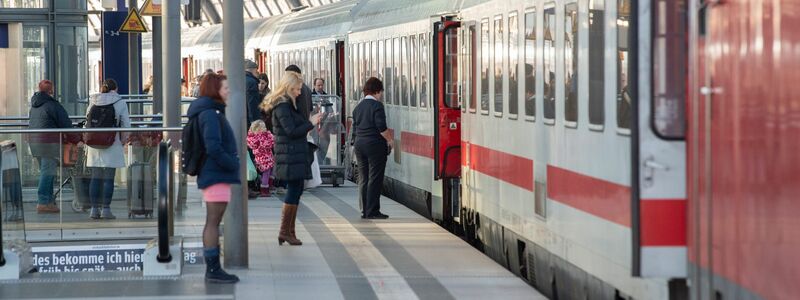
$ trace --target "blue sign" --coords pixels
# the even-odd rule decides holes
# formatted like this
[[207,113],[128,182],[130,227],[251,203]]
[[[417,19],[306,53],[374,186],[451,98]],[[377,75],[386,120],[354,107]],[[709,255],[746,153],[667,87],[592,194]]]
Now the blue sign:
[[[128,50],[129,34],[118,32],[127,16],[127,12],[104,11],[102,15],[102,29],[103,33],[102,40],[102,73],[104,79],[111,78],[116,80],[119,88],[118,94],[131,94],[128,84],[129,76],[129,54]],[[139,50],[139,68],[141,71],[141,35],[137,34],[137,42]],[[139,80],[140,86],[133,89],[133,94],[141,94],[141,85],[142,79],[141,72],[139,72]]]

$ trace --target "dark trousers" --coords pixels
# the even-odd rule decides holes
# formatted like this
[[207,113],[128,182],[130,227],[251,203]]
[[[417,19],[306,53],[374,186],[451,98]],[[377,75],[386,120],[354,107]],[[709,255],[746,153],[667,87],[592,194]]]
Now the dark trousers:
[[302,180],[297,180],[287,181],[287,187],[288,185],[287,191],[284,198],[284,204],[298,205],[304,190],[304,185],[305,181],[301,179]]
[[380,212],[380,197],[383,184],[385,168],[386,166],[388,149],[385,143],[378,143],[369,145],[356,145],[355,149],[359,170],[358,179],[360,200],[362,204],[362,214],[367,217]]

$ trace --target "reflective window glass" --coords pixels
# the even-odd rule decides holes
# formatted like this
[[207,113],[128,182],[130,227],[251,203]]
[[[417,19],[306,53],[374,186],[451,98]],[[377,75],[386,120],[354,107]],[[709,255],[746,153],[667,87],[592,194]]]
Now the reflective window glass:
[[629,40],[630,0],[618,0],[617,25],[617,81],[617,127],[624,129],[629,129],[631,120],[631,96],[628,89],[628,79],[629,49],[628,44]]
[[555,116],[556,75],[555,73],[556,55],[555,39],[556,37],[556,17],[554,3],[545,4],[544,14],[543,37],[544,41],[543,54],[544,59],[543,66],[543,75],[545,80],[544,87],[543,115],[545,119],[554,120]]
[[430,51],[428,46],[429,44],[429,39],[427,34],[420,34],[420,98],[419,105],[422,109],[428,107],[428,85],[429,63],[429,59]]
[[495,114],[502,114],[503,112],[504,97],[503,80],[504,73],[503,68],[503,58],[505,53],[504,48],[504,31],[502,15],[494,20],[494,33],[493,37],[494,41],[493,64],[493,74],[494,82],[493,86],[494,102],[494,110]]
[[525,74],[524,84],[525,98],[525,116],[535,116],[536,108],[535,100],[536,96],[536,79],[535,81],[536,57],[536,16],[535,12],[530,12],[525,14],[525,66],[524,70]]
[[488,112],[489,108],[489,64],[490,60],[489,31],[489,22],[485,18],[481,24],[481,97],[481,112]]
[[514,12],[509,15],[508,24],[508,54],[507,56],[509,60],[508,75],[508,85],[509,107],[509,114],[515,116],[518,114],[519,107],[518,90],[518,76],[517,76],[519,65],[518,32],[519,34],[517,16],[516,12]]
[[419,57],[418,41],[415,34],[409,37],[410,51],[410,58],[409,62],[410,66],[410,72],[409,76],[410,82],[410,107],[417,107],[418,88],[419,66]]
[[577,122],[578,118],[578,52],[578,12],[576,3],[570,3],[565,6],[564,31],[564,87],[565,109],[564,113],[566,122]]
[[604,45],[605,41],[604,36],[604,8],[605,0],[590,0],[589,7],[589,92],[589,120],[590,124],[601,125],[604,123],[604,100],[605,96],[604,87],[605,84],[604,79],[604,56]]

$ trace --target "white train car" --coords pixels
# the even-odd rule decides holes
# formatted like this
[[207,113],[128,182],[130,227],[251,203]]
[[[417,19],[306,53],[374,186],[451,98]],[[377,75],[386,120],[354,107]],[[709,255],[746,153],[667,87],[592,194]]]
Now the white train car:
[[[597,298],[675,299],[687,296],[684,141],[665,138],[653,133],[664,117],[652,114],[667,101],[650,95],[653,79],[676,68],[662,57],[671,28],[662,28],[682,5],[681,1],[584,0],[484,1],[350,0],[246,24],[246,56],[257,60],[275,85],[288,64],[298,64],[309,82],[318,77],[326,79],[328,91],[344,98],[342,111],[349,112],[361,98],[361,84],[371,75],[384,80],[385,104],[389,125],[397,143],[387,165],[384,194],[452,230],[552,298],[580,299]],[[194,69],[221,63],[219,28],[210,28],[182,52]]]

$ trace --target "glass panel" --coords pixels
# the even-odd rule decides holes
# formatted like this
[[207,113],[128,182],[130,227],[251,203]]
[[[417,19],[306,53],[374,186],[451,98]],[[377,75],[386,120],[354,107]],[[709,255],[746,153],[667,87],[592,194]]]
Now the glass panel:
[[578,28],[577,3],[566,4],[565,10],[564,29],[564,80],[565,90],[564,94],[565,100],[565,121],[577,122],[578,104],[578,91],[577,87],[578,81],[578,47]]
[[555,104],[556,76],[555,72],[556,56],[555,40],[556,18],[554,4],[551,2],[545,6],[544,13],[544,26],[543,30],[544,46],[543,53],[544,57],[543,74],[546,80],[544,86],[544,104],[543,115],[545,119],[553,120],[555,117]]
[[508,87],[509,103],[509,114],[516,116],[518,113],[519,107],[518,78],[517,74],[519,66],[518,57],[518,43],[519,43],[517,15],[516,13],[512,13],[509,17],[508,43],[509,47],[508,52],[509,64],[508,73],[509,89]]
[[[629,129],[631,120],[631,96],[628,90],[628,72],[629,56],[628,39],[630,12],[623,9],[618,10],[617,27],[617,78],[618,82],[617,87],[617,127],[624,129]],[[630,7],[630,0],[618,0],[618,8],[622,8]]]
[[[48,43],[48,26],[23,26],[23,48],[24,78],[23,95],[27,102],[38,89],[38,82],[49,77],[47,70],[47,57],[50,50]],[[20,108],[14,115],[28,115],[27,107]]]
[[391,104],[395,104],[396,101],[394,91],[394,85],[395,69],[393,61],[393,43],[391,39],[389,39],[385,41],[386,43],[386,65],[384,71],[386,79],[385,86],[386,94],[384,103]]
[[684,138],[686,129],[685,113],[686,65],[687,60],[686,56],[688,49],[686,33],[687,19],[685,1],[667,1],[659,0],[654,16],[658,19],[652,24],[657,24],[655,34],[653,54],[653,80],[654,84],[653,123],[654,130],[663,138]]
[[408,106],[409,94],[409,45],[407,37],[402,37],[401,40],[400,54],[401,58],[401,68],[400,89],[400,97],[402,106]]
[[489,39],[489,24],[488,20],[483,20],[481,24],[481,108],[480,106],[481,112],[488,112],[489,108],[489,61],[490,54]]
[[428,108],[428,80],[427,75],[429,75],[429,55],[430,55],[428,46],[429,44],[429,39],[427,34],[421,34],[420,37],[421,52],[420,67],[421,71],[420,72],[420,102],[419,104],[421,108]]
[[87,8],[87,1],[85,0],[56,0],[55,3],[55,8],[58,9],[81,10],[86,10]]
[[476,29],[474,25],[469,27],[469,35],[466,55],[467,55],[469,63],[468,66],[467,81],[469,97],[469,109],[473,112],[475,112],[477,107],[477,97],[476,80],[478,77],[479,68],[477,68],[477,52]]
[[444,41],[445,41],[444,49],[445,53],[444,66],[443,75],[444,73],[444,82],[445,94],[444,105],[449,108],[458,108],[458,82],[456,81],[456,77],[459,67],[457,64],[458,53],[457,38],[459,31],[456,29],[452,29],[447,31]]
[[417,92],[418,90],[417,83],[419,71],[418,48],[418,42],[416,37],[417,36],[413,35],[409,37],[410,53],[409,52],[410,61],[409,59],[410,70],[409,76],[410,84],[410,88],[409,92],[410,94],[410,107],[417,107]]
[[377,71],[377,76],[382,82],[383,80],[385,85],[385,80],[383,75],[384,71],[385,59],[384,42],[385,41],[382,40],[378,41],[378,51],[377,49],[378,64],[376,69]]
[[401,105],[401,99],[403,94],[401,90],[402,63],[401,56],[401,47],[399,38],[394,38],[394,58],[393,62],[394,66],[394,76],[393,80],[394,90],[393,96],[395,105]]
[[[0,8],[47,8],[48,6],[49,0],[0,0]],[[79,1],[77,0],[71,0],[74,1]],[[85,7],[85,2],[84,5]]]
[[604,124],[604,101],[605,97],[604,86],[604,74],[605,70],[604,63],[605,58],[604,51],[604,45],[605,41],[604,36],[604,8],[605,0],[591,0],[589,10],[589,49],[588,53],[589,57],[589,123],[599,125]]
[[535,77],[536,63],[536,16],[535,12],[525,13],[525,78],[524,82],[525,98],[525,116],[535,116],[536,112],[536,106],[535,102],[536,92],[536,81]]
[[85,110],[85,104],[78,101],[88,97],[88,87],[87,42],[88,34],[87,27],[79,27],[57,26],[55,35],[56,49],[56,60],[57,62],[55,82],[56,86],[56,99],[60,101],[70,115],[82,114]]
[[492,54],[494,59],[493,62],[494,76],[493,74],[494,82],[493,88],[494,98],[494,112],[497,114],[502,114],[503,112],[504,93],[503,84],[503,77],[504,73],[503,68],[503,57],[506,52],[504,50],[504,44],[503,40],[504,34],[503,22],[502,17],[494,20],[494,33],[493,37],[494,51]]

